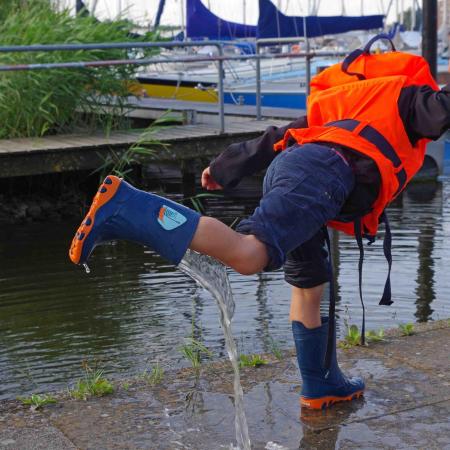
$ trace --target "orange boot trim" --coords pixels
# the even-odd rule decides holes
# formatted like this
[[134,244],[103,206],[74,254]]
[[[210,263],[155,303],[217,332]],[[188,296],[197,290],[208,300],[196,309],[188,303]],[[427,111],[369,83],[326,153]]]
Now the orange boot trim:
[[78,265],[79,263],[83,248],[83,244],[92,229],[95,222],[95,215],[99,209],[114,197],[122,181],[122,179],[112,175],[108,175],[99,188],[97,193],[94,198],[89,211],[79,227],[73,239],[69,252],[69,256],[72,262]]
[[355,392],[348,396],[343,397],[333,396],[326,396],[318,398],[313,399],[305,397],[300,397],[300,401],[301,407],[312,409],[324,409],[338,402],[351,401],[355,399],[360,398],[363,394],[363,390]]

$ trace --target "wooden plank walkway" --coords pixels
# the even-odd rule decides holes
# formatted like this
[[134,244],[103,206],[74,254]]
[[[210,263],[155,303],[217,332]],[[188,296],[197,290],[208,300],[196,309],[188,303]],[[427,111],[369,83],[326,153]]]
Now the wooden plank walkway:
[[[142,130],[112,132],[108,137],[103,134],[88,135],[82,134],[49,136],[40,138],[27,138],[4,140],[0,140],[0,178],[3,178],[80,170],[92,170],[102,164],[106,155],[113,150],[120,153],[138,140]],[[226,132],[219,135],[217,124],[203,123],[192,125],[182,125],[165,127],[154,133],[154,138],[169,145],[168,149],[159,149],[152,159],[158,161],[183,162],[199,159],[204,162],[208,161],[219,153],[231,143],[241,140],[249,139],[258,135],[269,125],[280,126],[286,124],[286,120],[257,121],[252,119],[242,117],[238,119],[226,117]]]

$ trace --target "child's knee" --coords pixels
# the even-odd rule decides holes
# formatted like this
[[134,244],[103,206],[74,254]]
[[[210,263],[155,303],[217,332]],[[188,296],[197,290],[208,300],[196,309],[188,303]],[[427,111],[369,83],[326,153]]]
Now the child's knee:
[[243,235],[239,246],[234,256],[230,262],[231,267],[242,275],[252,275],[261,272],[266,267],[268,260],[266,246],[253,235]]

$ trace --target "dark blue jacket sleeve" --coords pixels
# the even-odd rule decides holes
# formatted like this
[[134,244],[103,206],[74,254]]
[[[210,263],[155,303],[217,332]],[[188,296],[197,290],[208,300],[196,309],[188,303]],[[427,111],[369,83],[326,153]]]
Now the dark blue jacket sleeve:
[[225,188],[235,187],[241,180],[245,176],[251,175],[268,167],[277,154],[273,149],[274,144],[283,138],[287,130],[291,128],[306,128],[307,124],[306,115],[282,127],[276,127],[272,126],[268,127],[262,135],[254,139],[238,143],[232,144],[223,152],[210,163],[210,171],[212,176],[215,181]]
[[410,140],[413,145],[421,138],[438,139],[450,126],[450,85],[447,85],[438,92],[427,86],[412,86],[402,89],[398,102],[399,112]]

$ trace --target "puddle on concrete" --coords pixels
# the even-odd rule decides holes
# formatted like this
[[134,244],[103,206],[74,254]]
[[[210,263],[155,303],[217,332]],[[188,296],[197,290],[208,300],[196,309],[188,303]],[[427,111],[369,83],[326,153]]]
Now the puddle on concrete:
[[[378,448],[431,448],[430,443],[443,443],[450,430],[450,425],[446,419],[450,410],[450,403],[441,400],[450,398],[450,390],[435,382],[438,378],[428,369],[420,371],[398,361],[401,351],[393,357],[378,357],[378,350],[358,348],[344,354],[342,368],[352,376],[359,372],[367,379],[366,397],[322,411],[300,409],[298,374],[294,356],[257,368],[241,369],[241,378],[245,399],[245,408],[252,448],[277,450],[292,449]],[[90,402],[68,402],[46,408],[46,414],[63,434],[80,448],[145,448],[202,450],[229,449],[230,440],[234,435],[234,397],[232,381],[233,372],[229,364],[221,363],[204,367],[199,377],[193,370],[171,373],[161,386],[153,388],[139,384],[126,391],[120,391],[112,397],[107,397]],[[415,395],[409,396],[412,387]],[[420,445],[414,446],[415,438]]]

